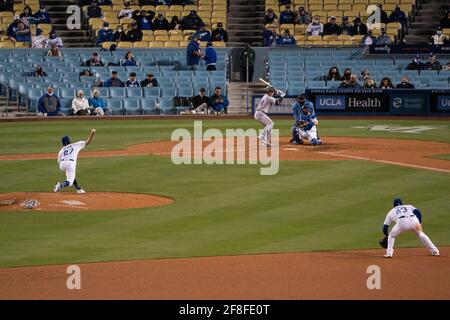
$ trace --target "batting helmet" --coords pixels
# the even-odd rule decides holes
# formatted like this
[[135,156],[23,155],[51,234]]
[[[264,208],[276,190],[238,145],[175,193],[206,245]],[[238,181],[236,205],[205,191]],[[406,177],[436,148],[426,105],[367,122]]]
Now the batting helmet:
[[61,140],[64,147],[65,146],[67,145],[70,144],[70,138],[67,136],[63,136]]
[[275,88],[272,87],[268,87],[267,89],[267,93],[273,92],[271,93],[276,93],[276,92]]

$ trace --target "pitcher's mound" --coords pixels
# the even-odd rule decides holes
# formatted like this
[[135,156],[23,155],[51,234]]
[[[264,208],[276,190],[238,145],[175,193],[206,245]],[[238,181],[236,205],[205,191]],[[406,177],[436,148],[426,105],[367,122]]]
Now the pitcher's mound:
[[84,194],[71,193],[67,192],[57,193],[45,193],[20,192],[16,193],[8,193],[0,194],[0,211],[30,211],[34,210],[41,211],[83,211],[106,210],[115,210],[140,208],[167,205],[174,201],[169,198],[154,195],[112,192],[91,192]]

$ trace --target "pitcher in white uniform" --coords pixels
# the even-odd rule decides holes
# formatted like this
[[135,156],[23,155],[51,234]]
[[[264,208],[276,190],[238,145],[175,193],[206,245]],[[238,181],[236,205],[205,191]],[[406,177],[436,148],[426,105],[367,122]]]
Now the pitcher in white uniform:
[[[403,205],[401,198],[396,198],[393,202],[394,208],[389,211],[384,222],[383,232],[388,238],[388,246],[384,258],[392,258],[394,250],[393,247],[397,236],[406,231],[410,231],[415,233],[421,241],[430,251],[432,256],[439,256],[439,250],[422,230],[422,214],[418,209],[411,205]],[[395,221],[395,225],[389,233],[388,232],[389,225]]]
[[255,120],[259,121],[260,123],[264,125],[264,130],[262,134],[257,137],[264,145],[270,146],[271,136],[271,132],[274,125],[274,122],[269,118],[267,114],[272,106],[279,105],[282,101],[284,94],[281,95],[281,98],[275,99],[273,96],[276,92],[275,88],[269,87],[266,93],[260,101],[256,109],[254,116]]
[[76,172],[77,158],[80,151],[86,146],[90,144],[96,131],[95,129],[91,129],[90,134],[86,141],[79,141],[75,143],[71,143],[69,137],[67,136],[62,137],[62,143],[64,147],[59,151],[58,156],[58,162],[60,170],[65,172],[66,176],[66,180],[63,182],[59,182],[54,186],[53,191],[57,192],[66,187],[73,186],[75,187],[77,193],[86,193],[78,184],[76,177]]

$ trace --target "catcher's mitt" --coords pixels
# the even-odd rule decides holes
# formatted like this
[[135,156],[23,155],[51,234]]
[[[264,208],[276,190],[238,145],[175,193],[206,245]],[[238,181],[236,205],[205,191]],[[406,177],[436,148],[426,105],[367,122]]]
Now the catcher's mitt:
[[300,128],[301,128],[305,127],[308,123],[308,122],[304,120],[301,120],[297,122],[297,126]]
[[388,238],[386,235],[385,237],[379,240],[379,243],[381,247],[386,249],[388,245]]

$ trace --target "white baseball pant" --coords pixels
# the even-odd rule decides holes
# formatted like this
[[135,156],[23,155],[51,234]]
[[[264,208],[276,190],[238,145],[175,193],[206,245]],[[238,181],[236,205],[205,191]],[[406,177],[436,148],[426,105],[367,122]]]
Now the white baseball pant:
[[409,231],[414,232],[424,245],[432,252],[437,252],[438,250],[436,246],[432,242],[429,238],[422,230],[421,224],[416,216],[411,217],[400,218],[392,229],[388,236],[388,247],[386,253],[392,255],[394,251],[395,238],[404,232]]
[[61,161],[60,164],[60,170],[65,172],[66,176],[66,180],[70,182],[69,186],[72,186],[75,179],[76,173],[76,163],[73,161]]
[[305,131],[301,130],[299,130],[299,134],[302,139],[306,139],[311,143],[312,140],[317,139],[317,131],[315,126],[314,126],[309,130]]
[[264,112],[260,111],[256,111],[254,115],[255,120],[259,121],[260,123],[264,125],[263,138],[264,136],[265,141],[269,142],[271,138],[271,132],[274,125],[274,123]]

